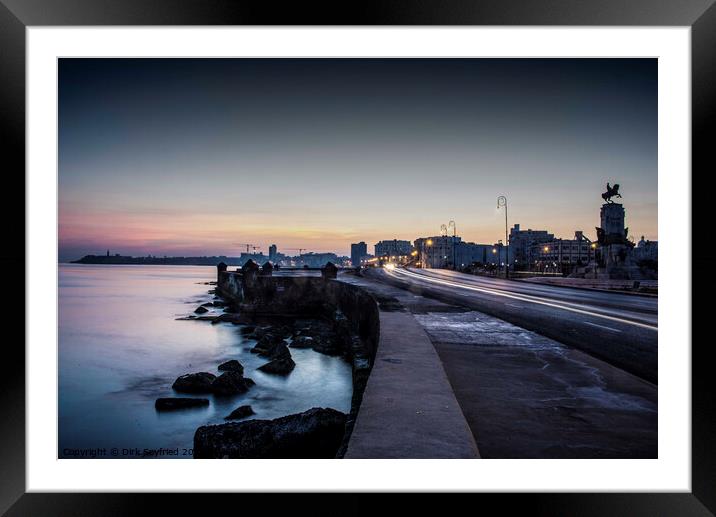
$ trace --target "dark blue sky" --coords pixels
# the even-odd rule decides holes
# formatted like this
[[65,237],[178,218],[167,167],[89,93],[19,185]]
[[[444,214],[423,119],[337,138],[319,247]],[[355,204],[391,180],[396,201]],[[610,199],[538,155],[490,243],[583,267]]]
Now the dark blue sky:
[[59,66],[59,111],[60,259],[109,249],[126,254],[234,254],[239,250],[232,243],[243,242],[325,250],[348,251],[350,242],[397,238],[410,239],[439,232],[440,225],[453,218],[463,239],[491,243],[502,237],[504,221],[494,207],[497,195],[509,196],[511,224],[548,230],[567,238],[578,228],[593,237],[605,182],[621,183],[628,224],[636,237],[657,238],[657,61],[653,59],[61,59]]

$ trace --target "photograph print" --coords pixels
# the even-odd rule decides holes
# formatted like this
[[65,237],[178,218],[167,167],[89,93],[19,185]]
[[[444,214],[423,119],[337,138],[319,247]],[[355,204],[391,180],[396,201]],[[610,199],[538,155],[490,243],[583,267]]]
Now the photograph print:
[[653,58],[59,58],[58,63],[58,459],[443,458],[658,458],[658,260],[657,177],[658,60]]

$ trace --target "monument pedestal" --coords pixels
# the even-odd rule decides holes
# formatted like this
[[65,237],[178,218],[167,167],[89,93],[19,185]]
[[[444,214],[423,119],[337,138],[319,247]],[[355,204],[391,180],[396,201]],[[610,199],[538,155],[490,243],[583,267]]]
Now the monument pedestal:
[[628,230],[625,226],[625,211],[622,205],[617,203],[604,203],[601,208],[601,227],[597,229],[599,247],[598,252],[598,266],[593,273],[596,278],[623,279],[640,279],[642,275],[639,269],[631,258],[631,250],[635,245],[627,239]]

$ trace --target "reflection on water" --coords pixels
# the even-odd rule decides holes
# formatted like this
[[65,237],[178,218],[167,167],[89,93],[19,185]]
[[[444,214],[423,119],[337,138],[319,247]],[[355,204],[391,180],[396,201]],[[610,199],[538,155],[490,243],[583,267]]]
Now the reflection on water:
[[[297,367],[286,377],[265,374],[255,369],[267,361],[247,351],[255,342],[242,338],[239,327],[225,322],[214,326],[205,321],[178,321],[174,319],[189,314],[200,304],[212,300],[213,296],[207,293],[211,286],[201,284],[215,279],[215,268],[194,266],[143,266],[63,265],[59,269],[59,458],[75,457],[78,449],[105,448],[110,458],[112,448],[123,449],[191,448],[197,426],[225,422],[224,417],[241,404],[250,404],[256,413],[255,418],[273,418],[315,407],[331,407],[344,412],[349,412],[352,389],[350,365],[341,359],[320,354],[308,349],[290,349]],[[210,406],[158,414],[153,407],[156,397],[189,396],[174,393],[171,386],[176,377],[185,373],[203,371],[218,374],[217,365],[229,359],[237,359],[245,366],[245,375],[257,383],[244,395],[216,398],[211,395],[200,395],[211,400]]]

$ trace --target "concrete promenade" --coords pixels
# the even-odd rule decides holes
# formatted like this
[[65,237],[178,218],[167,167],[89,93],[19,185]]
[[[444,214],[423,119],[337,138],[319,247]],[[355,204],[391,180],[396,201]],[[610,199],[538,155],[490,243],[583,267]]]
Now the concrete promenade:
[[[479,453],[472,434],[454,394],[436,351],[422,326],[405,310],[400,310],[378,297],[380,305],[380,339],[373,368],[368,381],[356,422],[346,453],[345,458],[479,458]],[[366,283],[346,275],[343,280],[366,287]]]
[[[462,421],[467,421],[482,458],[657,458],[657,391],[656,386],[598,359],[548,338],[477,311],[443,302],[369,278],[340,275],[339,280],[360,285],[374,296],[381,306],[381,337],[376,358],[346,457],[464,457],[460,443],[465,444]],[[454,412],[451,402],[456,399],[461,409]]]

